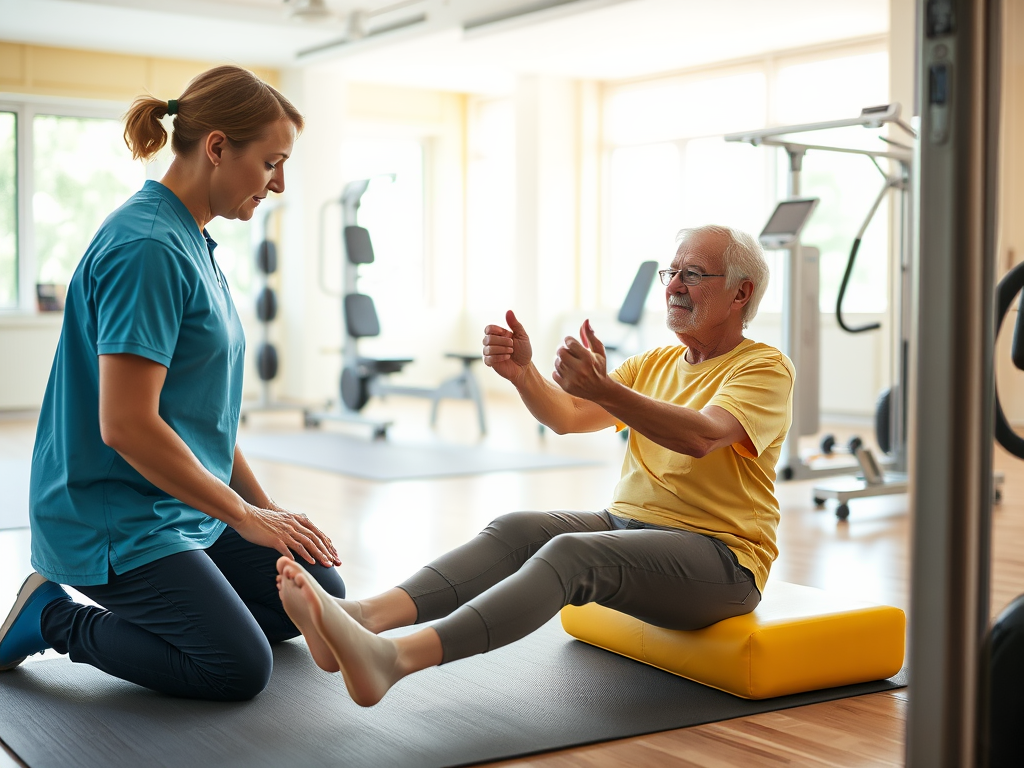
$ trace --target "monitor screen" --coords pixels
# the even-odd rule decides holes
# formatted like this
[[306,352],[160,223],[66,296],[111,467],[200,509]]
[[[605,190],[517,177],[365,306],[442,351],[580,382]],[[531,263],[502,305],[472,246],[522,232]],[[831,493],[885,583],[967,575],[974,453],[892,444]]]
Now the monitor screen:
[[795,237],[801,230],[819,200],[815,198],[780,202],[773,213],[761,234],[762,239],[766,236],[774,237]]

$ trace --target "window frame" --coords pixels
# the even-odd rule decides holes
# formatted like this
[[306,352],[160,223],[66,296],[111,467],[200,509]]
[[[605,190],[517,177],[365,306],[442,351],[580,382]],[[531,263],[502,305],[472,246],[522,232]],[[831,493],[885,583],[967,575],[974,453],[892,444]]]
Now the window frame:
[[[12,307],[0,307],[0,316],[39,314],[35,294],[37,260],[32,206],[35,187],[34,148],[33,126],[36,115],[65,117],[121,120],[130,105],[119,102],[59,98],[0,92],[0,111],[14,113],[16,117],[16,190],[17,204],[16,227],[17,303]],[[146,164],[146,179],[151,178],[151,164]]]

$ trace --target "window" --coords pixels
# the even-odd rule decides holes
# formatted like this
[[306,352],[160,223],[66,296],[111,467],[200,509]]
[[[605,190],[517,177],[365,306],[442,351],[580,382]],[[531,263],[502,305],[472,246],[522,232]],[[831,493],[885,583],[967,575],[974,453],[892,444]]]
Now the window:
[[18,239],[17,150],[16,136],[17,132],[17,114],[10,112],[0,112],[0,308],[11,308],[16,306],[18,301],[18,265],[17,261]]
[[[767,162],[764,153],[746,145],[728,144],[722,140],[721,133],[763,126],[766,112],[766,77],[757,72],[691,81],[668,81],[612,92],[605,109],[606,138],[611,144],[608,173],[608,230],[603,270],[601,301],[607,308],[619,307],[640,262],[653,259],[665,266],[674,254],[679,229],[715,223],[758,232],[767,214]],[[663,305],[663,293],[652,289],[647,306],[653,310]],[[658,143],[636,144],[658,138]]]
[[515,125],[514,106],[511,99],[476,100],[471,106],[469,121],[466,218],[467,223],[466,244],[467,305],[469,309],[493,312],[494,307],[512,307],[515,297],[515,282],[513,265],[515,236],[514,224],[515,200]]
[[35,309],[35,283],[67,284],[92,238],[104,219],[141,187],[147,173],[143,164],[132,160],[123,140],[123,125],[114,110],[8,102],[0,106],[0,309],[30,311]]
[[[815,59],[764,60],[751,71],[711,72],[699,77],[669,78],[608,88],[604,109],[604,134],[607,150],[606,223],[602,263],[601,302],[610,309],[619,306],[638,264],[645,259],[669,260],[678,229],[712,223],[725,224],[758,235],[777,200],[785,197],[788,161],[783,151],[723,141],[723,134],[775,124],[795,124],[857,116],[863,107],[884,104],[888,101],[888,53],[863,47],[853,53],[818,54]],[[832,313],[853,238],[884,180],[867,157],[808,151],[804,161],[800,194],[821,197],[821,203],[803,233],[804,242],[821,248],[821,309]],[[864,237],[843,307],[849,312],[883,312],[887,306],[888,216],[884,202]],[[767,253],[773,277],[760,309],[774,313],[782,310],[781,253]],[[852,147],[875,137],[856,127]],[[651,295],[649,307],[661,306],[662,296]],[[814,134],[814,140],[829,142],[833,137]]]
[[765,119],[766,79],[761,71],[695,80],[670,80],[625,88],[612,92],[606,102],[605,115],[605,135],[608,142],[615,145],[653,142],[676,138],[722,134],[731,131],[763,127]]
[[[883,178],[868,157],[810,150],[805,157],[801,177],[801,196],[819,197],[821,201],[802,234],[802,242],[820,248],[820,307],[823,312],[834,313],[839,288],[853,240],[883,183]],[[775,111],[780,124],[795,124],[857,116],[864,107],[885,104],[888,100],[888,55],[883,51],[779,67]],[[885,312],[888,301],[888,198],[878,210],[862,242],[844,301],[844,312]],[[821,134],[808,134],[806,140],[811,143],[817,140],[851,146],[878,145],[874,132],[857,127]],[[780,183],[784,190],[788,161],[780,157]]]
[[779,67],[776,79],[776,91],[773,106],[774,124],[790,125],[857,116],[864,107],[885,104],[888,100],[888,54],[882,51],[799,63]]
[[37,282],[67,284],[96,231],[107,216],[140,188],[146,176],[143,164],[132,160],[123,140],[123,127],[119,120],[48,115],[36,115],[33,120],[33,171],[32,218]]
[[[654,259],[664,266],[674,251],[675,236],[680,226],[682,162],[679,147],[672,142],[651,145],[617,148],[611,153],[609,175],[609,204],[608,263],[602,283],[602,303],[609,307],[618,307],[624,299],[640,263]],[[648,297],[649,307],[659,298],[659,292],[653,289]]]
[[[809,152],[804,160],[801,178],[801,195],[821,198],[820,202],[801,235],[801,242],[820,248],[819,306],[823,313],[835,312],[837,296],[854,238],[884,182],[882,176],[866,156],[823,152]],[[862,240],[844,299],[843,312],[885,312],[888,301],[888,206],[886,198],[876,213]]]

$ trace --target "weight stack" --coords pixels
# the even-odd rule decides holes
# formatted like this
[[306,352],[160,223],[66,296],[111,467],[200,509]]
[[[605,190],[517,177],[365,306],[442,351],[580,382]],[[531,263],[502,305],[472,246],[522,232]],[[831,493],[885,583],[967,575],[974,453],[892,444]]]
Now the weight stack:
[[278,354],[276,348],[270,341],[270,325],[276,318],[278,311],[278,304],[275,291],[268,285],[268,278],[277,271],[277,248],[273,241],[265,239],[256,247],[256,267],[261,276],[262,285],[256,296],[256,314],[262,329],[262,339],[256,350],[256,361],[257,371],[264,388],[264,401],[269,401],[269,382],[275,378],[278,372]]

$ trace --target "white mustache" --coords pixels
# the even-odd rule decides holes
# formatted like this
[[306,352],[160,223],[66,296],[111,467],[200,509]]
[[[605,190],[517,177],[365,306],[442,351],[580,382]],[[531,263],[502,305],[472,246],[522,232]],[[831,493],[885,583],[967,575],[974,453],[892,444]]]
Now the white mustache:
[[687,294],[672,294],[669,298],[669,305],[682,307],[688,309],[693,309],[693,303],[691,297]]

